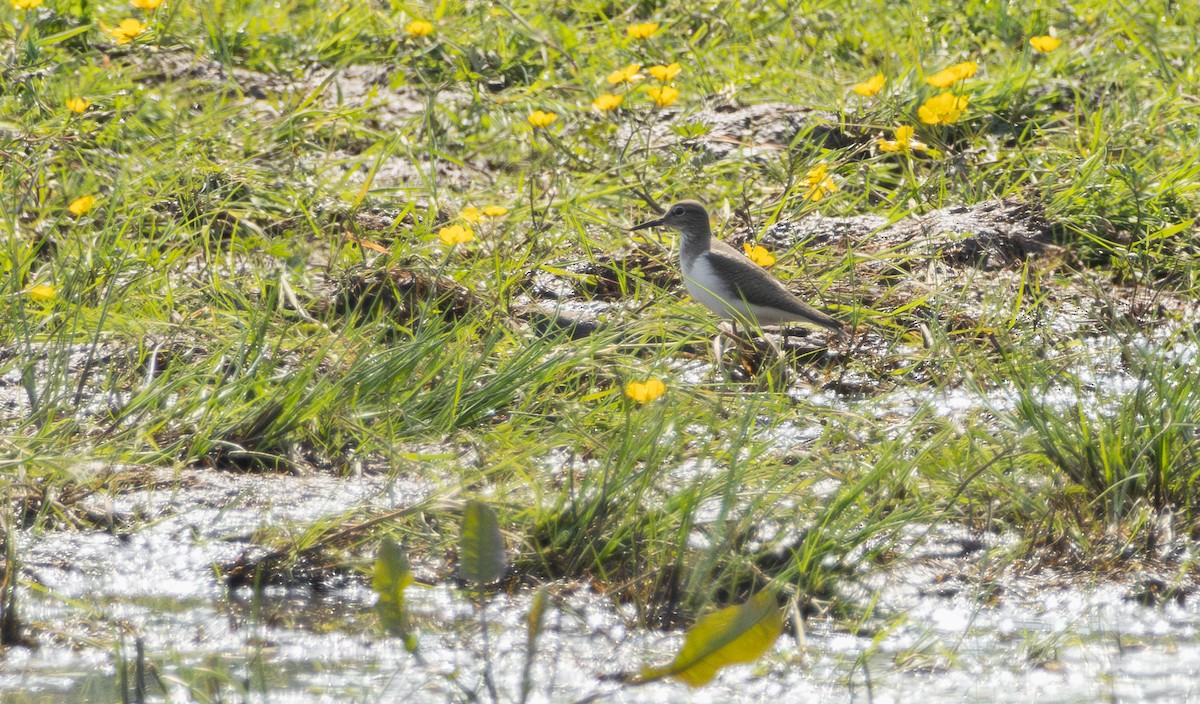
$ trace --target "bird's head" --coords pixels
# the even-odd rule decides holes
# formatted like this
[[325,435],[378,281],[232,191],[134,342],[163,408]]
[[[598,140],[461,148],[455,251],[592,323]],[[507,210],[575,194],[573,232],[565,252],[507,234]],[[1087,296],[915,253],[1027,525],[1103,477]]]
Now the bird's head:
[[683,200],[670,206],[663,217],[634,226],[630,231],[635,231],[652,227],[663,226],[669,227],[688,234],[697,235],[704,235],[710,233],[710,224],[709,215],[706,209],[701,203],[690,200]]

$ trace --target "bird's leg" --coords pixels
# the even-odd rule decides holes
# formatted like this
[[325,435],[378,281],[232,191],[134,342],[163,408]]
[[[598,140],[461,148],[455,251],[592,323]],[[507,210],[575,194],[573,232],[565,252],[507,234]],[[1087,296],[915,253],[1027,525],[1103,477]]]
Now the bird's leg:
[[[776,362],[783,368],[785,361],[784,354],[780,346],[773,341],[764,331],[762,338],[773,355]],[[780,327],[780,340],[782,341],[786,333],[786,328]]]
[[723,377],[727,377],[723,361],[724,346],[722,340],[722,331],[718,330],[717,334],[713,337],[711,345],[716,367],[721,373]]

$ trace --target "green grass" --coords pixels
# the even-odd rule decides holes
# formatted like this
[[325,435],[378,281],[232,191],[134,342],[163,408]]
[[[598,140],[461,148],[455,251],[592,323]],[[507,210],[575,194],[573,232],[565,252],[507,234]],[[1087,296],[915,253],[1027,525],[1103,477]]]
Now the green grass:
[[[904,529],[951,521],[1020,535],[1013,559],[1045,543],[1047,525],[1086,570],[1113,571],[1112,538],[1152,553],[1145,527],[1164,514],[1180,533],[1194,533],[1197,406],[1190,367],[1173,349],[1196,350],[1195,334],[1168,304],[1197,297],[1198,128],[1193,118],[1200,11],[1188,3],[918,3],[908,10],[881,3],[728,4],[705,9],[669,2],[620,8],[607,3],[176,3],[169,0],[137,42],[116,47],[94,23],[116,24],[130,8],[56,2],[24,13],[0,7],[0,373],[20,380],[0,422],[6,503],[28,507],[31,486],[112,488],[73,470],[80,461],[347,473],[354,466],[433,479],[447,496],[475,496],[494,504],[516,547],[516,572],[527,580],[586,579],[639,606],[646,623],[673,623],[773,581],[814,607],[850,614],[836,587],[858,566],[902,559]],[[767,365],[751,383],[683,373],[690,360],[707,358],[713,320],[655,273],[657,263],[673,268],[668,241],[651,236],[614,265],[621,299],[590,338],[539,333],[518,315],[538,276],[634,249],[624,227],[676,197],[698,197],[755,237],[770,223],[809,214],[900,216],[1009,196],[1043,206],[1066,253],[1064,267],[926,277],[927,257],[836,245],[783,252],[775,272],[821,297],[871,339],[838,364],[806,364],[799,388],[867,378],[874,393],[909,389],[919,401],[909,408],[881,411],[875,398],[841,398],[835,409],[780,394],[782,369]],[[710,107],[734,101],[813,107],[845,135],[836,149],[804,130],[790,143],[718,159],[683,138],[704,138]],[[324,525],[303,549],[327,545],[343,566],[365,564],[380,533],[400,534],[415,552],[436,555],[451,546],[460,502],[445,500],[418,517],[405,515],[348,536]],[[612,70],[630,63],[681,63],[671,125],[638,85],[612,115],[588,110]],[[951,125],[918,125],[917,106],[938,92],[923,77],[967,59],[980,70],[956,89],[971,97],[964,117]],[[1118,373],[1133,385],[1093,390],[1069,342],[1095,334],[1130,354]],[[450,250],[437,239],[466,206],[503,205],[508,214],[473,225],[476,239]],[[874,141],[909,123],[934,151],[911,158],[878,153]],[[454,280],[466,293],[389,289],[388,268]],[[413,447],[434,444],[475,458],[451,467],[410,462]],[[651,376],[664,380],[668,393],[643,407],[623,397],[624,384]],[[802,181],[815,165],[826,164],[839,190],[814,203]],[[983,398],[975,411],[947,418],[936,400],[960,388]],[[1054,53],[1035,54],[1026,41],[1054,26],[1065,42]],[[35,507],[23,516],[43,531],[66,523],[61,510]],[[859,98],[849,88],[882,70],[889,82],[877,97]],[[645,43],[626,37],[628,24],[653,20],[664,26]],[[414,16],[436,21],[433,36],[409,38],[402,29]],[[1120,312],[1133,299],[1146,302],[1134,323],[1158,333],[1143,339]],[[1086,323],[1047,326],[1067,299]],[[371,86],[340,79],[362,65],[378,67]],[[87,215],[71,215],[67,204],[88,193],[99,200]],[[551,127],[535,130],[526,119],[536,109],[558,113]],[[989,395],[1016,394],[1016,407],[988,410]],[[804,441],[773,441],[779,427],[804,429]],[[1058,387],[1071,392],[1065,413],[1045,397]],[[357,279],[374,276],[371,295],[347,295]],[[81,116],[64,107],[76,95],[92,101]],[[591,275],[563,274],[581,288]]]

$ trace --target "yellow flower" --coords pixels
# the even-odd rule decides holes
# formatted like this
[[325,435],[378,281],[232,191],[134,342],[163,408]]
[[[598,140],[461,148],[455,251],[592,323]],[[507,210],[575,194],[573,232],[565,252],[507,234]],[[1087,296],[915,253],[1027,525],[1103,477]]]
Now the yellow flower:
[[545,112],[541,110],[537,110],[527,117],[530,124],[537,128],[546,128],[557,119],[557,114],[552,112]]
[[106,28],[106,30],[113,38],[117,44],[123,44],[128,43],[140,35],[147,29],[147,25],[134,18],[128,18],[121,21],[117,27]]
[[24,10],[33,9],[41,5],[44,0],[11,0],[12,7],[16,10]]
[[807,188],[806,199],[815,202],[819,202],[829,195],[838,191],[838,187],[827,174],[827,168],[823,163],[807,171],[806,178],[801,181],[801,186]]
[[928,99],[918,108],[918,116],[923,123],[930,124],[951,124],[957,121],[966,109],[968,99],[964,96],[957,96],[947,91]]
[[677,100],[680,94],[679,90],[671,86],[653,86],[647,88],[646,91],[658,106],[663,107],[671,106]]
[[956,64],[955,65],[938,72],[926,78],[926,82],[934,87],[943,88],[947,87],[961,80],[971,77],[976,73],[978,66],[975,62],[969,61]]
[[32,287],[26,292],[29,297],[35,301],[40,302],[48,302],[53,300],[56,296],[57,292],[53,286],[45,284],[41,284]]
[[91,104],[90,101],[84,98],[75,97],[67,100],[65,104],[67,108],[73,112],[80,114],[86,111]]
[[490,218],[497,218],[506,215],[509,211],[508,209],[502,206],[492,205],[484,206],[483,213],[484,215]]
[[649,67],[647,70],[655,79],[665,83],[675,78],[681,71],[681,66],[677,63],[672,63],[668,65],[658,65]]
[[887,152],[904,152],[928,149],[927,145],[912,138],[916,130],[912,127],[907,125],[899,127],[895,130],[895,140],[878,139],[878,143],[880,151]]
[[422,37],[432,34],[434,27],[432,23],[422,20],[413,20],[404,27],[405,31],[410,35],[416,37]]
[[644,404],[654,400],[665,392],[665,386],[662,381],[654,378],[650,378],[643,382],[629,382],[625,388],[625,395],[639,403]]
[[765,248],[761,246],[748,243],[744,243],[743,246],[747,257],[756,264],[765,268],[769,267],[776,262],[776,258]]
[[869,97],[875,95],[882,89],[886,82],[885,76],[881,73],[877,73],[875,76],[864,82],[858,84],[853,87],[853,91],[859,95],[865,97]]
[[1058,48],[1062,41],[1057,37],[1046,35],[1041,36],[1034,36],[1029,39],[1029,43],[1034,50],[1041,53],[1048,53]]
[[617,69],[608,75],[607,82],[611,84],[630,83],[635,83],[640,81],[644,78],[639,75],[641,64],[636,63],[632,63],[621,69]]
[[443,244],[452,246],[469,242],[474,238],[473,231],[458,224],[447,227],[441,228],[438,233],[439,239]]
[[659,28],[659,24],[655,23],[642,23],[629,26],[627,29],[627,34],[634,39],[643,40],[647,39],[653,35]]
[[144,11],[152,12],[158,8],[162,4],[164,0],[131,0],[131,5]]
[[69,212],[76,216],[82,216],[88,213],[92,208],[96,202],[96,198],[91,195],[84,195],[71,202],[68,206]]
[[624,96],[611,94],[603,94],[595,99],[591,105],[593,109],[604,112],[615,110],[623,103]]
[[468,222],[473,223],[477,223],[482,220],[483,214],[479,209],[473,206],[468,206],[459,211],[459,217]]

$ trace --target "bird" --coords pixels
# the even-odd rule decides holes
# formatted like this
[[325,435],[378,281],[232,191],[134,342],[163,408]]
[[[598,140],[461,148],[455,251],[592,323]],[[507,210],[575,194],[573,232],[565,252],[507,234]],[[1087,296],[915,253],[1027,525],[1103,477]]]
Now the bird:
[[712,235],[708,211],[702,203],[692,200],[684,200],[671,205],[663,217],[635,225],[630,232],[655,227],[670,227],[680,232],[682,239],[680,250],[680,265],[685,287],[692,297],[723,318],[749,326],[777,325],[796,322],[823,327],[840,333],[843,325],[831,316],[800,300],[769,272],[732,247]]

